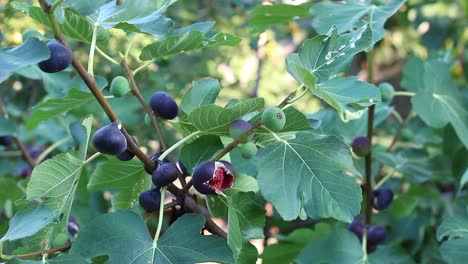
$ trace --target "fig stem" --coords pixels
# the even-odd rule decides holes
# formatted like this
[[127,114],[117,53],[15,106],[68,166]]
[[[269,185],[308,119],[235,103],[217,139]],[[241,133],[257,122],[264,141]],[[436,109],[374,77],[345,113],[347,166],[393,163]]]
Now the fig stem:
[[407,96],[411,97],[416,95],[416,93],[407,91],[395,91],[395,94],[393,95],[398,96]]
[[374,189],[379,189],[384,183],[395,175],[396,171],[396,169],[393,169],[393,171],[380,180],[379,181],[374,187]]
[[70,136],[68,136],[56,142],[50,146],[40,154],[38,158],[36,159],[35,164],[37,165],[43,161],[46,157],[49,154],[54,150],[61,145],[66,143],[67,142],[73,138]]
[[298,95],[288,100],[287,104],[290,105],[294,104],[295,102],[299,100],[307,93],[309,89],[302,83],[296,90],[296,93],[305,87],[305,89]]
[[[372,179],[372,147],[371,147],[369,153],[365,157],[365,184],[364,188],[366,205],[365,212],[365,222],[366,226],[371,224],[372,220],[372,202],[373,198]],[[371,146],[372,146],[373,128],[374,120],[375,104],[368,108],[367,136],[367,137]],[[373,84],[373,52],[371,49],[366,55],[367,63],[368,79],[368,83]]]
[[155,59],[153,59],[151,60],[139,67],[133,71],[133,75],[135,75],[140,71],[144,69],[155,62]]
[[155,235],[153,242],[153,247],[156,248],[158,239],[159,238],[162,227],[163,218],[164,214],[164,207],[165,197],[166,187],[163,187],[161,190],[161,195],[159,212],[158,223],[157,229]]
[[361,263],[367,263],[367,227],[365,227],[363,232],[362,241],[362,246],[363,256],[362,258],[363,262]]
[[84,161],[83,166],[88,164],[92,161],[100,156],[102,154],[99,152],[94,153],[91,157],[90,157]]
[[392,115],[396,118],[400,125],[401,124],[404,122],[404,121],[400,114],[394,109],[392,111]]
[[196,131],[183,138],[166,150],[160,155],[158,159],[159,161],[163,161],[170,153],[179,147],[192,138],[203,133],[200,131]]
[[91,43],[88,60],[88,73],[92,76],[94,76],[94,57],[96,46],[97,32],[98,24],[94,22],[93,27],[92,39]]
[[118,62],[114,59],[108,55],[102,50],[97,46],[96,45],[96,50],[99,54],[110,62],[114,64],[119,65],[119,62]]

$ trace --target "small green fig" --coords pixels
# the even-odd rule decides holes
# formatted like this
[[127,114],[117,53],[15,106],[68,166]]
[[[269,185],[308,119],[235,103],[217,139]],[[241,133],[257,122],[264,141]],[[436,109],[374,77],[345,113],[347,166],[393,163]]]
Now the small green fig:
[[238,147],[241,154],[243,158],[249,159],[253,158],[256,155],[257,151],[257,147],[254,143],[250,142],[242,144],[241,143]]
[[400,139],[403,141],[409,141],[413,140],[414,136],[414,134],[410,129],[406,128],[404,128],[404,130],[403,128],[401,132]]
[[69,239],[67,234],[63,233],[60,233],[55,236],[55,237],[52,244],[53,244],[53,247],[56,247],[64,245],[67,243]]
[[386,82],[379,84],[378,87],[380,91],[382,99],[382,101],[387,102],[391,102],[395,94],[395,92],[394,87],[389,83]]
[[286,123],[286,118],[285,114],[280,108],[276,107],[270,107],[266,109],[265,110],[262,115],[262,121],[265,126],[269,129],[274,131],[277,132],[283,129]]
[[118,97],[122,97],[126,95],[130,90],[130,86],[128,81],[125,77],[121,76],[116,76],[112,81],[110,87],[110,91],[113,96]]

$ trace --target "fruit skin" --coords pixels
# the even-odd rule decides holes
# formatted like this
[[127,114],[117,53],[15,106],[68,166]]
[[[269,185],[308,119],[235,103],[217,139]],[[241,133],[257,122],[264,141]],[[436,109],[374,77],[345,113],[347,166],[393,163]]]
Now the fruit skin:
[[122,97],[126,95],[130,90],[130,86],[128,81],[125,77],[121,76],[116,76],[112,81],[110,87],[110,91],[113,96],[118,97]]
[[257,150],[257,146],[253,143],[251,142],[247,142],[249,143],[241,144],[238,147],[241,154],[245,159],[249,159],[253,158],[256,154],[258,149]]
[[75,217],[71,216],[70,217],[68,223],[67,230],[68,228],[68,232],[71,236],[75,237],[78,233],[80,229],[80,226],[78,221]]
[[385,228],[385,227],[378,225],[370,225],[367,229],[367,240],[369,244],[376,245],[383,243],[386,240],[387,236],[387,232]]
[[203,163],[202,163],[196,167],[192,175],[192,180],[194,188],[201,194],[220,194],[222,190],[228,189],[233,186],[235,172],[232,166],[229,162],[225,161],[208,161]]
[[349,230],[358,236],[358,237],[361,241],[364,231],[364,224],[362,223],[363,217],[364,219],[363,215],[359,215],[358,214],[352,222],[352,223],[348,225],[348,230]]
[[178,106],[177,104],[171,96],[167,93],[162,91],[158,91],[151,96],[150,101],[150,105],[155,114],[159,117],[166,119],[174,119],[178,114]]
[[121,125],[116,122],[114,122],[101,128],[96,131],[93,137],[93,145],[97,151],[105,154],[116,155],[120,154],[126,150],[127,146],[127,141],[125,137],[120,130]]
[[373,207],[378,210],[382,210],[387,208],[391,203],[393,199],[394,194],[392,190],[388,188],[384,187],[378,189],[373,191],[373,197],[374,195],[373,203]]
[[363,157],[369,154],[371,149],[371,145],[368,138],[366,137],[360,136],[362,137],[357,137],[353,140],[352,145],[352,149],[354,153],[358,156]]
[[[127,161],[132,160],[135,156],[135,154],[133,153],[127,148],[125,151],[117,155],[117,158],[122,161]],[[135,144],[137,144],[136,138],[132,136],[131,137],[132,139]]]
[[63,233],[60,233],[55,236],[55,237],[52,244],[54,248],[55,247],[56,247],[64,245],[67,243],[69,239],[67,234]]
[[178,177],[178,169],[177,167],[174,163],[168,162],[159,165],[157,169],[153,172],[152,177],[152,181],[155,186],[160,187],[166,186],[170,184],[175,181]]
[[380,91],[383,103],[384,102],[390,102],[392,101],[395,94],[394,86],[389,83],[385,82],[379,84],[378,87]]
[[404,128],[404,130],[403,128],[401,132],[400,139],[403,141],[409,141],[413,140],[414,136],[414,134],[410,129],[406,128]]
[[[153,154],[148,158],[156,165],[155,171],[159,165],[160,162],[158,160],[162,152],[157,152]],[[144,164],[144,168],[147,173],[151,175],[152,175],[154,171],[153,171],[148,167],[145,165]],[[165,158],[163,162],[170,162],[166,159]]]
[[[238,138],[247,131],[251,129],[253,126],[248,122],[244,120],[240,120],[240,119],[232,122],[229,129],[229,133],[230,135],[234,140]],[[248,142],[253,139],[254,135],[254,133],[251,133],[247,138],[242,141],[244,143]]]
[[72,53],[70,49],[64,45],[54,40],[51,41],[46,44],[50,51],[50,58],[46,60],[39,62],[38,65],[41,70],[48,73],[53,73],[61,71],[67,68],[71,64],[72,60]]
[[269,129],[273,131],[277,132],[283,129],[286,123],[286,117],[284,111],[277,107],[269,107],[263,112],[262,117],[262,121],[265,126]]
[[8,136],[0,136],[0,145],[7,146],[11,145],[13,141],[13,138],[12,137],[7,135]]
[[150,211],[155,211],[159,209],[161,198],[161,193],[159,188],[155,188],[155,189],[147,191],[141,193],[139,197],[139,204],[146,210],[152,212]]

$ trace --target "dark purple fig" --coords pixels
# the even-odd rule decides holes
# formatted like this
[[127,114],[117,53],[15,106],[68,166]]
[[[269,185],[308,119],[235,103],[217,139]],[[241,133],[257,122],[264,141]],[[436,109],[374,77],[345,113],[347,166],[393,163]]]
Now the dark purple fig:
[[78,233],[80,229],[80,226],[77,219],[75,217],[71,216],[70,215],[67,228],[68,230],[68,232],[71,236],[75,237]]
[[387,208],[391,203],[394,195],[392,190],[388,188],[384,187],[378,189],[373,191],[373,207],[378,210],[382,210]]
[[145,210],[150,211],[150,212],[159,210],[161,198],[161,193],[159,188],[155,188],[155,189],[147,191],[141,193],[139,197],[139,203]]
[[70,49],[64,45],[52,39],[47,45],[50,51],[50,57],[46,60],[39,62],[38,65],[41,70],[48,73],[53,73],[61,71],[67,68],[71,64],[72,60],[72,53]]
[[169,162],[165,162],[161,164],[160,164],[157,169],[153,172],[152,177],[153,184],[158,187],[162,187],[166,186],[170,184],[176,180],[178,176],[178,170],[177,166],[173,163]]
[[189,174],[185,166],[181,160],[179,160],[177,164],[179,169],[179,170],[183,176],[188,176]]
[[380,244],[386,240],[387,234],[385,227],[378,225],[370,225],[367,229],[367,240],[368,244],[375,245],[376,245]]
[[114,122],[101,128],[96,131],[93,137],[93,144],[96,150],[100,152],[105,154],[116,155],[120,154],[126,150],[127,146],[127,142],[125,137],[120,130],[122,126],[116,122]]
[[354,153],[358,156],[363,157],[369,154],[371,149],[371,145],[369,139],[366,137],[364,137],[360,136],[362,137],[357,137],[353,140],[352,145],[352,149]]
[[11,145],[13,141],[13,138],[11,136],[5,135],[7,136],[0,136],[0,145],[7,146]]
[[26,149],[26,150],[32,159],[35,160],[43,153],[43,150],[41,148],[37,147],[31,147],[27,146]]
[[[132,160],[135,156],[135,154],[133,153],[127,148],[125,151],[117,155],[117,158],[122,161],[127,161]],[[131,137],[132,139],[135,144],[137,144],[136,138],[132,136]]]
[[[243,134],[252,128],[252,126],[249,122],[242,120],[239,119],[232,122],[229,129],[229,133],[230,135],[234,140],[238,138]],[[245,143],[253,139],[254,135],[254,133],[252,133],[245,139],[241,142]]]
[[[148,158],[155,164],[155,168],[156,170],[160,162],[158,160],[162,152],[157,152],[153,154]],[[151,175],[153,174],[154,170],[151,170],[148,166],[144,165],[144,168],[147,173]],[[166,159],[165,158],[163,162],[170,162]]]
[[362,223],[363,217],[363,215],[357,215],[354,220],[348,225],[348,229],[359,237],[361,240],[364,232],[364,224]]
[[20,171],[19,176],[23,177],[21,178],[26,178],[32,174],[32,169],[29,165],[25,167]]
[[367,248],[367,253],[371,253],[375,251],[376,250],[378,245],[374,245],[374,244],[367,243],[367,247],[366,250]]
[[162,118],[165,119],[174,119],[178,114],[178,106],[177,104],[171,96],[167,93],[162,91],[158,91],[151,96],[150,101],[150,105],[152,109],[157,116]]
[[220,194],[224,190],[229,188],[233,186],[235,172],[232,166],[229,162],[223,161],[207,161],[197,166],[194,171],[192,176],[192,180],[194,188],[199,192],[203,194]]

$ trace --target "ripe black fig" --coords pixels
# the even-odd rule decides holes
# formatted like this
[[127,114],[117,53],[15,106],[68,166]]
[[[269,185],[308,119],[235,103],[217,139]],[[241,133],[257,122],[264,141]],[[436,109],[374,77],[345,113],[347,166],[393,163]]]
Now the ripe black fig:
[[[160,162],[158,160],[162,152],[157,152],[153,154],[148,158],[155,164],[155,170],[158,167]],[[151,175],[153,174],[154,170],[151,170],[148,166],[144,165],[144,168],[147,173]],[[164,159],[163,162],[170,162],[166,159]]]
[[[234,140],[238,138],[243,134],[252,128],[252,125],[248,122],[240,119],[232,122],[230,126],[229,133],[230,135]],[[245,143],[253,139],[254,135],[253,133],[241,142]]]
[[153,184],[158,187],[162,187],[166,186],[170,184],[176,180],[178,176],[178,170],[177,166],[173,163],[169,162],[165,162],[165,163],[160,164],[157,169],[153,172],[152,177]]
[[0,136],[0,145],[7,146],[11,145],[13,141],[13,138],[12,137],[7,135],[8,136]]
[[41,70],[48,73],[53,73],[61,71],[67,68],[71,64],[72,60],[72,53],[70,49],[64,45],[60,43],[55,40],[51,40],[47,45],[50,51],[50,55],[49,59],[39,62],[38,65]]
[[139,197],[139,202],[142,207],[146,210],[152,212],[152,211],[156,211],[159,209],[160,205],[161,197],[161,193],[159,188],[155,188],[155,189],[147,191],[141,193]]
[[373,198],[374,196],[373,203],[373,207],[378,210],[382,210],[387,208],[391,203],[394,195],[392,190],[388,188],[384,187],[378,189],[373,191]]
[[[125,151],[117,155],[117,157],[119,160],[126,161],[132,160],[135,156],[135,154],[133,153],[127,148]],[[136,138],[132,136],[131,137],[132,139],[135,144],[137,144]]]
[[112,123],[101,128],[96,131],[93,137],[93,144],[96,150],[100,152],[105,154],[116,155],[120,154],[126,150],[127,146],[127,142],[125,137],[120,130],[121,129],[121,125],[115,122]]
[[367,241],[369,244],[376,245],[383,243],[386,239],[387,235],[387,231],[386,231],[385,227],[378,225],[370,225],[367,229]]
[[352,143],[352,149],[354,153],[358,156],[363,157],[369,154],[371,149],[371,145],[369,139],[366,137],[361,136],[355,138]]
[[177,104],[171,96],[167,93],[162,91],[158,91],[151,96],[150,101],[150,105],[152,109],[157,116],[162,118],[165,119],[174,119],[178,114],[178,106]]

